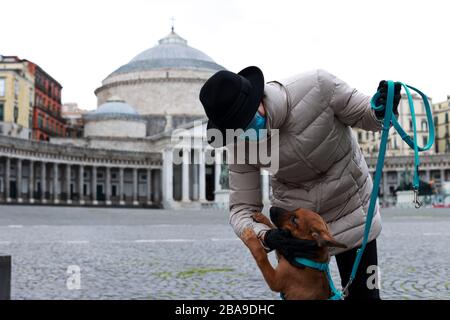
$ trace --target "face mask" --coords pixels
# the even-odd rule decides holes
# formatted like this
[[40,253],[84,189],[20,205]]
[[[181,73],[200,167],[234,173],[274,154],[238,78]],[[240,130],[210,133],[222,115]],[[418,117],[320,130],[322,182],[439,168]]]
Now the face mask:
[[268,134],[265,133],[266,125],[266,117],[262,116],[259,112],[256,112],[256,113],[252,120],[245,130],[239,137],[242,140],[248,139],[249,140],[256,141],[263,137],[264,137]]

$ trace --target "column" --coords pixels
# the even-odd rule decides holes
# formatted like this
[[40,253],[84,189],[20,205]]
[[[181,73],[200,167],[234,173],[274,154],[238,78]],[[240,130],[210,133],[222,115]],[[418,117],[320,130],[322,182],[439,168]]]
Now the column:
[[119,203],[120,205],[124,205],[125,204],[124,197],[124,168],[120,167],[119,170]]
[[133,205],[138,205],[138,172],[137,168],[133,168]]
[[80,205],[84,205],[85,201],[84,200],[84,166],[80,164],[79,166],[78,177],[78,187],[79,199],[79,203]]
[[23,202],[22,195],[22,159],[17,159],[16,174],[16,198],[18,203],[22,203]]
[[164,206],[167,208],[171,207],[171,203],[173,202],[173,149],[167,149],[163,151],[163,158],[162,181],[162,193]]
[[206,170],[205,165],[206,167],[205,160],[205,154],[204,150],[200,149],[199,152],[199,201],[206,201]]
[[71,204],[72,203],[71,194],[71,166],[70,164],[66,164],[65,171],[65,182],[66,186],[65,186],[67,197],[67,201],[66,199],[67,204]]
[[190,154],[189,150],[185,149],[183,149],[182,166],[182,199],[180,199],[184,202],[188,202],[190,201],[189,194],[189,172]]
[[10,182],[11,164],[11,159],[8,157],[7,156],[5,163],[5,171],[4,184],[5,196],[6,202],[11,202],[10,193]]
[[93,206],[98,204],[97,197],[97,168],[96,166],[92,166],[91,175],[91,198]]
[[445,169],[440,169],[441,185],[442,185],[444,181],[446,181],[445,173]]
[[152,170],[153,169],[149,168],[147,170],[147,203],[148,205],[152,204],[151,193],[152,195]]
[[56,205],[57,204],[59,203],[58,184],[58,165],[57,163],[53,163],[53,201]]
[[30,159],[29,166],[29,178],[28,195],[29,203],[34,203],[34,161],[31,161]]
[[388,173],[385,171],[383,171],[383,177],[382,175],[383,183],[383,192],[384,202],[386,202],[389,194],[387,179],[388,179]]
[[222,164],[222,154],[223,150],[219,149],[215,149],[215,171],[214,175],[215,179],[215,186],[214,191],[219,191],[221,190],[220,179]]
[[192,200],[197,201],[199,200],[199,160],[198,162],[200,150],[196,149],[192,149],[191,153],[192,151],[191,159],[193,159],[193,162],[191,166],[192,170],[192,180],[193,180],[191,185],[192,187]]
[[105,191],[106,201],[106,205],[111,205],[111,169],[110,167],[106,167],[106,179],[105,186],[106,190]]
[[41,162],[41,176],[40,180],[41,188],[41,203],[45,203],[47,202],[46,195],[46,185],[47,187],[46,179],[47,181],[46,174],[46,164],[45,162]]
[[262,198],[263,204],[268,203],[270,202],[269,191],[269,174],[266,170],[262,170],[261,172],[262,178],[262,189],[261,187],[262,193]]

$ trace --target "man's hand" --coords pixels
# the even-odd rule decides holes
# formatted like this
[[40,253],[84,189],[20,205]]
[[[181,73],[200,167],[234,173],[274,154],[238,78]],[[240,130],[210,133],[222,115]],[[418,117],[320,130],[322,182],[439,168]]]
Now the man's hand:
[[[387,94],[388,88],[387,81],[383,80],[379,82],[379,85],[377,91],[379,91],[380,95],[376,101],[376,106],[378,106],[382,105],[386,106]],[[401,86],[399,83],[395,83],[394,92],[394,98],[393,111],[396,116],[398,116],[398,107],[401,97]],[[384,119],[385,113],[385,108],[382,110],[376,110],[374,111],[376,115],[379,119]]]
[[268,248],[272,250],[276,250],[280,253],[292,264],[296,257],[315,258],[319,249],[319,248],[315,240],[301,240],[293,237],[288,230],[280,229],[270,229],[265,234],[263,242]]

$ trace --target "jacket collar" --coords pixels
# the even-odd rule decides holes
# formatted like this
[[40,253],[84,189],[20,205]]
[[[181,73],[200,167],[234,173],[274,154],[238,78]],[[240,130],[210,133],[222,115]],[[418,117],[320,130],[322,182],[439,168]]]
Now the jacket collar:
[[287,96],[284,88],[280,82],[273,81],[266,84],[265,86],[263,98],[263,104],[266,112],[267,124],[268,136],[271,136],[273,133],[272,129],[279,129],[284,123],[286,118],[287,108]]

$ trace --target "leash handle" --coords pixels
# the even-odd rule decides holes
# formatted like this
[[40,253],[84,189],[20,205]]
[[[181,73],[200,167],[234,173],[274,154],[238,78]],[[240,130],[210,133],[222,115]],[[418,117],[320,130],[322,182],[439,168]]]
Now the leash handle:
[[[393,112],[394,94],[395,83],[391,80],[387,81],[388,88],[386,105],[375,105],[380,94],[379,90],[371,99],[371,108],[375,110],[385,110],[385,114],[383,124],[382,133],[373,185],[368,211],[366,218],[364,234],[361,246],[357,251],[357,253],[349,280],[343,291],[345,297],[348,293],[348,289],[354,279],[367,243],[373,218],[380,183],[383,169],[389,130],[392,125],[402,138],[414,151],[414,176],[413,180],[414,198],[415,207],[418,208],[422,205],[418,199],[418,194],[420,181],[418,172],[420,163],[419,158],[419,151],[425,151],[431,148],[435,139],[435,132],[431,108],[429,102],[428,97],[419,90],[413,87],[397,81],[405,89],[412,118],[413,132],[413,139],[408,135],[398,122]],[[429,134],[428,143],[423,147],[418,146],[417,141],[416,118],[415,114],[413,98],[409,89],[418,93],[421,97],[425,107],[427,118]]]

